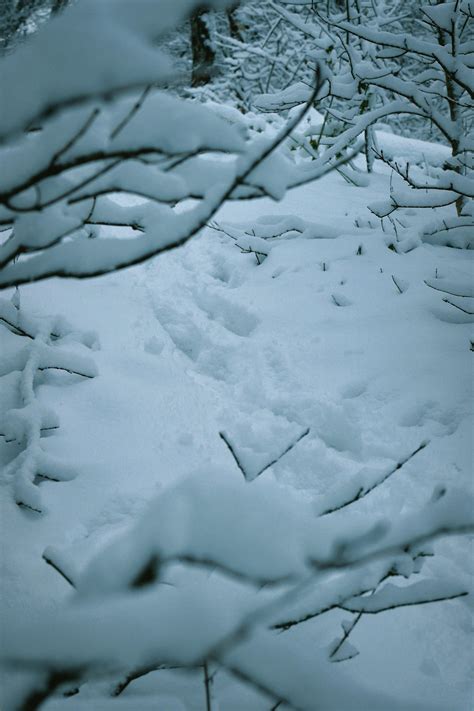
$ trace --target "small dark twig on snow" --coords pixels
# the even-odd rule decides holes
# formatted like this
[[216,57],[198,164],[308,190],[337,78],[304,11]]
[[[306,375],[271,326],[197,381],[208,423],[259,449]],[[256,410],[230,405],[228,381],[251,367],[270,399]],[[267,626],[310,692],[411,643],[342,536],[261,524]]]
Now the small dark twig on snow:
[[340,510],[363,498],[373,491],[376,488],[385,482],[388,478],[394,474],[409,462],[414,456],[428,446],[430,440],[428,440],[421,443],[418,448],[411,453],[404,459],[399,461],[390,471],[368,488],[361,487],[354,496],[338,505],[327,509],[322,512],[319,516],[324,516]]
[[473,316],[474,312],[463,308],[460,306],[456,304],[447,298],[443,298],[442,300],[443,302],[448,304],[468,315]]
[[[276,457],[268,463],[253,476],[252,479],[256,479],[268,469],[279,461],[285,455],[290,451],[305,437],[309,434],[311,428],[307,428],[282,452]],[[224,442],[228,448],[245,479],[248,480],[249,476],[239,459],[234,447],[223,432],[219,432],[219,436]]]

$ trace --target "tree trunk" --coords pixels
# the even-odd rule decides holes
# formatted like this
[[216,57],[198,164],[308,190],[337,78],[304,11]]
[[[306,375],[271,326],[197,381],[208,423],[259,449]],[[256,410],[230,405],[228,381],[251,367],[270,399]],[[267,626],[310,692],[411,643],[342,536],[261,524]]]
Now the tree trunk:
[[212,44],[206,14],[206,10],[198,8],[193,14],[191,18],[191,36],[192,54],[193,62],[191,86],[201,86],[207,84],[210,80],[215,59],[215,53]]
[[242,35],[240,31],[240,25],[236,16],[237,3],[227,10],[227,15],[229,27],[229,31],[230,37],[237,40],[242,41]]
[[[463,171],[457,160],[462,154],[461,144],[464,133],[463,120],[462,113],[460,108],[462,99],[462,92],[450,73],[444,71],[446,91],[446,97],[449,116],[452,124],[455,129],[450,139],[453,161],[452,170],[462,175]],[[459,19],[459,11],[456,11],[456,15],[451,22],[451,28],[449,33],[445,33],[440,27],[438,30],[438,42],[440,46],[446,47],[453,58],[456,61],[459,49],[459,38],[458,34],[459,30],[457,23]],[[456,201],[455,205],[458,216],[462,214],[462,211],[468,199],[464,196],[460,195]]]

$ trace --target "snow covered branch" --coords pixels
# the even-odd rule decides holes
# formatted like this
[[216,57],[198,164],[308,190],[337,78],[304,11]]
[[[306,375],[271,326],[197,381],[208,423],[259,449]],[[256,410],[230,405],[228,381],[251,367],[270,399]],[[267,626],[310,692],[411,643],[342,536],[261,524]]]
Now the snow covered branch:
[[[422,17],[415,22],[411,12],[403,13],[402,3],[380,9],[376,3],[362,3],[350,0],[343,9],[326,4],[326,11],[312,3],[269,3],[275,13],[304,38],[314,58],[325,63],[325,85],[318,98],[325,117],[318,136],[314,134],[316,127],[309,128],[302,146],[307,154],[316,147],[314,158],[326,146],[336,142],[340,151],[345,151],[358,136],[364,135],[367,169],[371,172],[375,158],[382,160],[401,176],[416,195],[409,193],[393,194],[384,216],[404,206],[432,207],[437,204],[455,205],[458,217],[472,229],[472,202],[473,198],[472,157],[473,146],[469,130],[472,120],[472,10],[469,2],[443,3],[422,8]],[[434,180],[430,178],[415,179],[406,168],[389,161],[378,147],[374,127],[377,121],[403,115],[410,115],[435,128],[451,148],[452,158]],[[300,82],[278,92],[268,93],[256,98],[256,105],[273,111],[297,105],[306,98],[308,89]],[[307,14],[305,18],[295,9],[307,6]],[[444,192],[444,202],[433,194],[439,191]],[[438,243],[451,244],[450,239],[443,242],[440,234]],[[289,9],[281,6],[296,5]]]
[[[140,263],[160,253],[182,246],[207,223],[225,201],[266,195],[279,200],[287,188],[317,179],[348,161],[351,156],[341,156],[334,149],[308,170],[299,170],[288,156],[278,150],[312,106],[320,90],[322,77],[319,67],[302,111],[294,116],[273,139],[246,140],[239,125],[232,124],[201,105],[170,96],[155,88],[169,78],[169,65],[153,64],[154,78],[150,76],[150,58],[156,59],[156,51],[147,46],[141,63],[138,58],[123,75],[111,60],[116,60],[125,42],[145,43],[164,32],[192,6],[182,0],[161,27],[148,0],[141,0],[150,17],[150,25],[131,21],[130,8],[124,0],[106,33],[107,51],[90,56],[92,76],[77,70],[77,40],[68,55],[69,74],[78,81],[56,83],[43,59],[45,43],[57,53],[65,52],[65,39],[85,21],[87,13],[98,12],[87,2],[67,11],[5,61],[1,88],[6,92],[12,85],[13,73],[37,84],[27,103],[11,103],[0,125],[0,157],[5,168],[0,184],[0,222],[5,228],[0,246],[0,287],[9,287],[57,276],[81,278],[95,276]],[[132,207],[119,207],[113,197],[119,192],[147,201]],[[122,94],[142,82],[144,88],[137,97]],[[174,208],[191,199],[195,202],[185,210]],[[126,229],[117,236],[110,233],[114,226]],[[25,65],[37,67],[32,74],[25,74]],[[104,74],[110,75],[107,87],[100,83]],[[21,133],[33,124],[36,131]]]
[[[424,508],[393,521],[376,517],[341,519],[339,514],[316,517],[312,507],[270,480],[258,479],[250,487],[245,481],[209,477],[204,480],[189,479],[160,495],[141,519],[130,530],[113,541],[72,581],[77,589],[75,604],[31,625],[14,619],[7,624],[8,663],[42,668],[50,672],[85,675],[99,663],[110,671],[128,669],[126,683],[164,665],[197,668],[210,661],[250,679],[277,700],[282,698],[296,708],[309,709],[308,700],[325,678],[327,698],[340,700],[353,693],[370,708],[377,708],[369,692],[354,686],[345,676],[332,676],[323,657],[302,675],[278,677],[277,670],[292,660],[306,670],[304,659],[290,639],[272,634],[272,629],[285,629],[337,608],[361,615],[379,613],[404,606],[453,599],[467,594],[469,590],[453,581],[424,578],[417,583],[399,586],[384,584],[385,578],[400,574],[406,578],[420,572],[423,555],[421,547],[438,536],[474,531],[473,505],[464,492],[439,495]],[[251,650],[260,650],[263,643],[271,656],[252,654],[252,669],[244,662]],[[256,590],[265,581],[273,585]],[[293,680],[301,678],[301,691]],[[271,659],[273,666],[267,668],[265,660]]]

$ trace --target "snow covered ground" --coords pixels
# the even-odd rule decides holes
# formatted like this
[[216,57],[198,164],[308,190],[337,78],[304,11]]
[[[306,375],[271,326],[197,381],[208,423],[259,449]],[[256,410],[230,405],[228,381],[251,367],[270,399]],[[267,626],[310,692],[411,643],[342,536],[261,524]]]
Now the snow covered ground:
[[[89,281],[51,281],[21,289],[22,308],[40,314],[63,313],[76,328],[98,331],[102,347],[92,354],[100,375],[86,381],[62,374],[44,376],[38,397],[60,414],[61,427],[47,439],[47,452],[75,465],[80,475],[70,482],[40,484],[48,511],[42,516],[18,508],[5,488],[0,505],[3,536],[1,596],[4,614],[21,612],[26,620],[42,610],[54,610],[72,594],[65,581],[41,560],[45,547],[58,546],[79,568],[95,550],[122,530],[159,490],[187,475],[206,476],[206,470],[221,470],[223,476],[241,476],[219,432],[231,438],[249,472],[260,470],[308,427],[310,433],[261,476],[272,478],[311,501],[367,466],[383,468],[401,459],[429,439],[429,445],[359,505],[362,511],[386,511],[396,516],[426,502],[437,485],[472,487],[472,317],[445,301],[444,285],[467,284],[472,277],[472,252],[423,244],[403,254],[396,251],[397,236],[366,210],[366,204],[387,198],[390,177],[379,164],[367,187],[351,187],[338,173],[290,192],[280,204],[264,200],[226,204],[215,222],[228,231],[228,223],[284,224],[283,217],[294,215],[316,225],[311,239],[292,232],[271,241],[266,259],[241,251],[227,234],[210,228],[181,249],[124,272]],[[470,598],[388,612],[381,616],[365,615],[351,639],[361,654],[341,664],[345,672],[377,690],[446,710],[465,711],[472,707],[472,659]],[[130,685],[119,699],[109,699],[103,683],[85,685],[78,695],[45,704],[45,711],[180,709],[205,709],[201,676],[191,673],[157,671]],[[235,683],[222,671],[215,678],[215,697],[222,711],[270,709],[268,699]],[[435,545],[439,557],[425,565],[470,584],[469,540],[454,538]],[[287,633],[309,648],[324,649],[340,634],[340,622],[349,615],[337,612]],[[399,216],[416,231],[428,217],[415,210]],[[10,460],[12,444],[0,443],[0,462]],[[398,141],[398,154],[408,155],[411,143]],[[5,686],[23,683],[20,676]],[[396,156],[396,139],[390,138]]]

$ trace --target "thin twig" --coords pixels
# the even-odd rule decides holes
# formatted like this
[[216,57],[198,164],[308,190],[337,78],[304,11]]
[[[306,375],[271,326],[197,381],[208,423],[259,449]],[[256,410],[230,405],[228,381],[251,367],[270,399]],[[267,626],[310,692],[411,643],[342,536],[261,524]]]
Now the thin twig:
[[44,561],[56,571],[65,581],[69,583],[70,586],[74,588],[76,587],[75,583],[61,568],[58,563],[54,561],[44,553],[43,553],[42,557]]
[[[448,601],[460,598],[469,595],[469,591],[461,591],[450,595],[446,595],[438,597],[434,597],[429,599],[401,602],[393,604],[388,604],[384,607],[377,608],[376,610],[368,610],[364,609],[359,611],[359,614],[363,614],[376,615],[391,610],[395,610],[404,607],[406,607],[422,605]],[[355,609],[356,605],[351,605],[346,602],[338,606],[341,610],[354,613],[358,611]]]
[[211,679],[209,676],[208,666],[208,662],[206,661],[203,666],[204,682],[205,691],[206,707],[206,711],[212,711],[211,683],[212,683]]
[[344,633],[339,641],[333,650],[330,655],[330,659],[333,659],[334,657],[339,651],[343,645],[345,643],[356,626],[360,621],[364,613],[360,611],[355,617],[352,621],[351,626],[344,630]]
[[[285,455],[295,447],[303,438],[309,434],[311,428],[307,428],[282,452],[276,457],[268,463],[254,475],[253,474],[252,479],[256,479],[268,469],[279,461]],[[219,432],[219,435],[225,443],[233,457],[238,467],[246,480],[249,480],[249,476],[239,459],[234,447],[223,432]]]
[[311,428],[308,428],[294,441],[277,457],[266,465],[258,472],[257,476],[260,476],[262,473],[275,464],[285,455],[294,448],[297,443],[298,443],[305,437],[309,434]]
[[55,370],[60,370],[71,374],[90,379],[94,379],[95,375],[92,375],[65,367],[53,365],[49,366],[39,367],[37,369],[38,371]]
[[17,335],[29,338],[34,340],[34,336],[23,329],[17,326],[6,319],[0,315],[0,322],[4,323],[7,328],[13,333]]
[[376,488],[385,482],[388,478],[394,474],[407,464],[414,456],[427,447],[429,440],[426,440],[420,444],[418,448],[408,455],[405,459],[401,460],[386,474],[382,478],[378,480],[368,488],[361,486],[355,495],[340,504],[329,508],[323,511],[319,516],[324,516],[333,513],[342,509],[363,498],[373,491]]
[[391,275],[391,278],[393,282],[398,290],[400,294],[403,294],[403,291],[396,279],[394,275]]
[[115,685],[110,694],[113,697],[119,697],[131,683],[149,674],[157,671],[178,669],[182,667],[163,664],[153,664],[145,667],[141,667],[128,673]]
[[471,316],[474,315],[474,312],[463,308],[460,306],[456,304],[447,298],[443,298],[442,301],[450,305],[466,314]]
[[472,298],[473,294],[464,294],[456,293],[447,289],[445,289],[439,286],[435,286],[431,284],[426,280],[424,280],[425,285],[435,290],[440,292],[449,294],[456,297],[463,298]]
[[231,443],[227,438],[223,431],[219,432],[219,436],[224,442],[229,450],[235,461],[239,469],[243,475],[246,480],[247,478],[247,474],[240,461]]
[[117,125],[111,132],[110,137],[111,140],[115,139],[117,135],[121,132],[132,119],[140,109],[151,90],[153,86],[149,85],[143,91],[138,99],[127,114]]
[[79,141],[82,136],[86,134],[88,130],[100,112],[99,108],[94,108],[84,123],[68,142],[59,150],[52,156],[50,163],[50,167],[56,164],[59,159]]
[[[56,426],[42,427],[40,430],[41,433],[59,429],[59,426],[55,425]],[[8,443],[16,441],[16,437],[15,437],[11,439],[5,439],[6,443]],[[6,434],[0,432],[0,437],[6,437]]]

